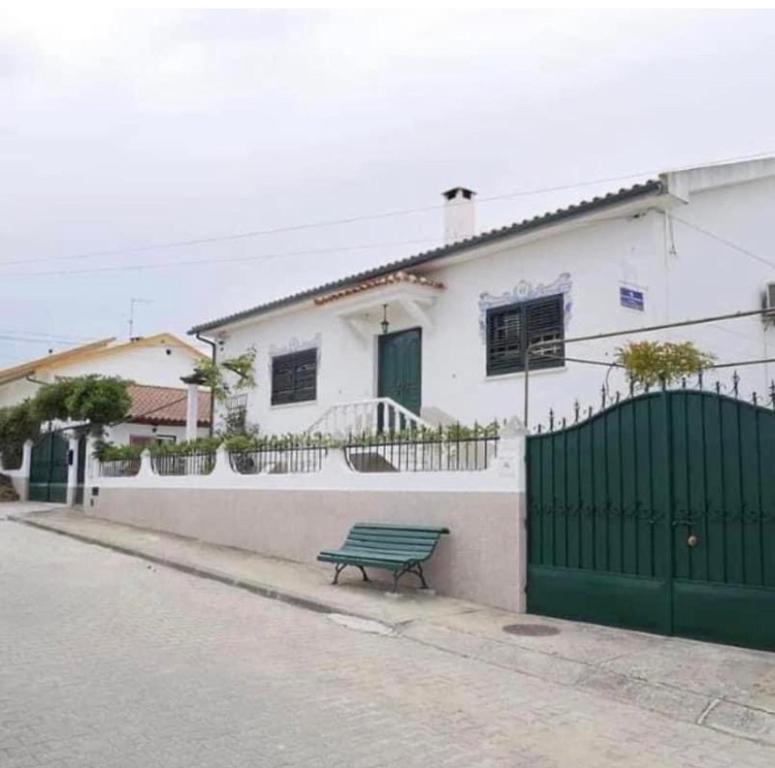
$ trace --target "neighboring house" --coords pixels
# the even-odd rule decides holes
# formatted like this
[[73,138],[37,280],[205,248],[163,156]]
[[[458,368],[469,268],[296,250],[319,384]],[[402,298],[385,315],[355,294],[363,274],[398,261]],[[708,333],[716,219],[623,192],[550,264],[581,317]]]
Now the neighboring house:
[[[603,384],[611,397],[627,385],[620,373],[579,359],[609,364],[626,337],[571,344],[564,339],[727,313],[762,309],[769,283],[775,282],[775,157],[664,173],[653,180],[479,235],[474,234],[474,193],[461,187],[445,192],[447,245],[199,325],[190,331],[216,340],[219,358],[256,348],[255,385],[244,401],[248,421],[268,434],[317,429],[340,431],[378,423],[372,404],[376,397],[390,398],[431,424],[453,421],[482,423],[524,414],[524,345],[541,341],[555,342],[530,361],[530,426],[547,419],[548,411],[573,418],[574,404],[599,406]],[[761,315],[723,322],[675,329],[631,339],[693,340],[723,363],[767,359],[775,352],[775,333]],[[764,363],[739,370],[745,386],[766,394],[775,368]]]
[[[146,445],[159,442],[179,442],[185,440],[187,408],[187,389],[137,384],[133,384],[128,388],[132,403],[128,419],[125,423],[108,428],[107,438],[116,444]],[[209,435],[210,413],[210,393],[200,390],[198,394],[197,413],[197,433],[200,438]]]
[[[184,440],[185,433],[187,390],[180,377],[190,375],[198,362],[207,358],[201,351],[170,333],[161,333],[153,336],[121,341],[108,338],[56,353],[5,369],[0,369],[0,407],[16,404],[34,395],[42,383],[52,382],[58,379],[91,374],[120,377],[135,382],[130,388],[132,403],[129,418],[126,423],[109,427],[106,432],[106,439],[121,444]],[[203,437],[209,432],[209,393],[199,392],[198,434]]]

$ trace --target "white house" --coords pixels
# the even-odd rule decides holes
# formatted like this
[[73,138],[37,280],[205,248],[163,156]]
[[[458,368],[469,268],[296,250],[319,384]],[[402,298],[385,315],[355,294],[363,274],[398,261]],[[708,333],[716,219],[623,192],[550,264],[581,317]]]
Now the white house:
[[[444,526],[450,530],[428,568],[439,592],[511,610],[538,605],[538,612],[567,616],[551,605],[560,590],[565,607],[584,605],[587,585],[616,584],[597,605],[642,609],[664,618],[664,604],[642,596],[679,594],[678,580],[694,573],[682,599],[735,600],[765,571],[762,561],[770,539],[773,411],[706,391],[717,383],[768,399],[775,336],[766,307],[775,304],[775,158],[665,173],[650,181],[483,234],[474,234],[474,193],[458,187],[446,193],[446,246],[197,326],[191,331],[214,342],[221,360],[255,348],[255,387],[231,403],[264,433],[361,431],[419,420],[432,425],[456,420],[467,425],[524,415],[526,349],[529,344],[529,436],[513,421],[495,437],[390,435],[330,445],[294,440],[279,450],[273,443],[245,451],[220,447],[213,455],[169,468],[148,453],[131,471],[103,472],[90,480],[90,515],[312,564],[320,550],[343,541],[351,525],[359,521]],[[614,362],[616,348],[630,339],[692,340],[727,367],[704,373],[702,393],[641,394],[605,409],[628,384]],[[712,544],[724,539],[751,544],[747,581],[724,560],[742,547]],[[534,430],[554,409],[555,419],[574,418],[579,401],[579,425],[540,435]],[[708,402],[690,436],[688,402]],[[762,604],[745,595],[748,627],[755,626]],[[720,615],[704,609],[675,610],[675,617]],[[622,421],[622,412],[644,406],[648,417]],[[726,620],[709,629],[705,637],[721,637]],[[574,490],[568,482],[572,456],[577,457]],[[712,550],[716,571],[703,565]],[[624,464],[631,477],[624,498]],[[702,319],[702,324],[674,326],[681,321]],[[671,325],[645,334],[637,329]],[[662,484],[655,502],[653,482]]]
[[[132,403],[128,422],[107,428],[106,438],[118,444],[143,443],[159,440],[178,441],[185,439],[187,389],[180,379],[191,374],[196,363],[207,357],[200,350],[170,333],[159,334],[124,341],[108,338],[55,353],[8,368],[0,369],[0,407],[16,404],[34,395],[41,385],[59,379],[91,374],[120,377],[135,382],[130,389]],[[208,433],[210,415],[209,394],[199,392],[198,433],[201,437]]]
[[[775,350],[775,330],[761,314],[650,333],[579,342],[575,338],[731,313],[761,311],[775,277],[775,157],[663,173],[653,180],[481,234],[474,233],[474,192],[459,187],[446,192],[445,246],[195,326],[191,331],[215,340],[220,357],[230,357],[253,347],[256,351],[256,386],[246,397],[247,419],[266,433],[359,429],[379,421],[375,398],[390,398],[431,425],[455,420],[467,424],[524,415],[524,346],[549,341],[530,358],[529,427],[546,420],[551,408],[558,417],[572,417],[576,406],[599,405],[604,385],[609,398],[628,385],[618,370],[609,368],[617,347],[631,339],[691,340],[715,355],[717,364],[740,363],[741,386],[767,397],[774,369],[772,363],[744,364],[769,359]],[[731,387],[732,366],[710,373]]]

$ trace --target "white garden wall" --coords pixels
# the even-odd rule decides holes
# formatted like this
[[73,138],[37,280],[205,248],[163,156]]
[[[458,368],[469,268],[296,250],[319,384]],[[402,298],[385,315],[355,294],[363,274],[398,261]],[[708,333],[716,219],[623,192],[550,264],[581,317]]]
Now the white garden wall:
[[160,476],[153,473],[149,456],[145,454],[139,476],[114,478],[93,477],[88,481],[86,513],[97,517],[311,564],[321,549],[340,546],[352,524],[362,521],[447,526],[452,532],[442,540],[427,568],[430,584],[441,593],[515,611],[524,610],[525,567],[524,486],[524,438],[503,439],[496,463],[488,470],[473,472],[356,473],[347,467],[341,450],[331,449],[320,473],[240,475],[231,471],[226,451],[219,451],[214,472],[204,476]]

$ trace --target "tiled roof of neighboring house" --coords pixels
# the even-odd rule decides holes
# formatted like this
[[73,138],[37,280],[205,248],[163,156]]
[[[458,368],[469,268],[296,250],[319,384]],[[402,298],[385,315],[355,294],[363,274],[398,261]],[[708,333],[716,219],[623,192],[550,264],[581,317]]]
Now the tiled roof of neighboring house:
[[110,337],[78,346],[5,369],[0,369],[0,384],[17,380],[33,374],[38,370],[54,368],[82,359],[111,354],[133,348],[157,345],[162,346],[176,346],[186,351],[197,360],[207,358],[206,354],[187,342],[170,333],[160,333],[147,337],[137,337],[117,343],[115,337]]
[[342,288],[331,293],[316,297],[313,302],[318,305],[322,305],[359,293],[388,285],[404,283],[423,286],[441,290],[445,288],[443,283],[423,276],[404,271],[398,271],[382,276],[368,279]]
[[[128,388],[132,403],[127,421],[135,423],[170,425],[185,425],[186,421],[187,399],[187,390],[178,388],[132,384]],[[208,392],[198,391],[198,426],[209,426],[210,420],[210,396]]]
[[460,241],[405,258],[310,289],[259,305],[252,308],[192,327],[189,332],[193,334],[211,330],[256,316],[360,282],[437,260],[488,243],[545,227],[564,221],[576,219],[593,212],[636,199],[661,194],[664,190],[664,183],[656,178],[627,188],[527,219]]

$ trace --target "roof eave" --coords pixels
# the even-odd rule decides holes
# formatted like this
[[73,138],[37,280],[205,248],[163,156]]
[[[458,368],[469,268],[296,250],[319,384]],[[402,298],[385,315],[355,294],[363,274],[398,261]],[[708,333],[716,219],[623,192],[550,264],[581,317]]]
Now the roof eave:
[[412,256],[273,301],[212,321],[194,326],[187,332],[192,335],[204,333],[222,328],[334,291],[345,286],[385,275],[400,269],[407,269],[450,257],[479,246],[525,233],[552,226],[558,223],[579,219],[602,210],[640,199],[659,195],[665,193],[665,185],[661,179],[653,179],[641,184],[557,210],[461,241]]

